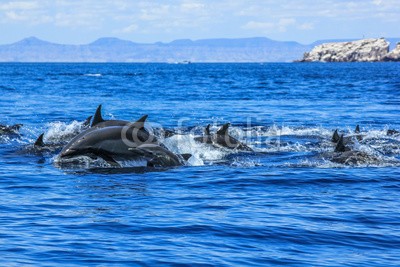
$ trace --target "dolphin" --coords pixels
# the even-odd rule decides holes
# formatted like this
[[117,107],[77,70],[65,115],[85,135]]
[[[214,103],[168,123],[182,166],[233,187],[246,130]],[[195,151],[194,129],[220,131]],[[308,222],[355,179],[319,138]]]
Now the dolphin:
[[388,129],[386,134],[389,136],[397,135],[400,134],[400,131],[399,131],[392,129]]
[[[130,121],[120,120],[107,120],[103,119],[101,112],[102,107],[101,103],[96,110],[95,114],[93,116],[92,121],[90,125],[90,127],[94,127],[101,128],[111,126],[124,126],[131,123]],[[144,118],[144,122],[147,118],[147,115],[146,115],[142,118]]]
[[84,134],[78,136],[65,146],[59,154],[60,158],[69,158],[81,155],[100,157],[111,164],[119,166],[116,160],[134,160],[145,159],[149,167],[156,166],[166,167],[183,165],[183,158],[174,154],[161,144],[154,138],[149,137],[141,128],[135,127],[133,123],[133,127],[112,126],[101,128],[91,128]]
[[[99,127],[95,126],[87,129],[80,133],[70,140],[68,144],[63,148],[63,151],[69,149],[67,148],[80,140],[82,140],[84,136],[92,132],[97,130],[102,129],[113,127],[118,127],[123,128],[119,131],[119,135],[121,138],[121,133],[122,133],[126,130],[126,134],[130,135],[135,134],[135,137],[139,138],[140,142],[148,141],[157,142],[158,142],[156,137],[148,132],[144,127],[145,120],[147,119],[147,115],[145,115],[135,122],[133,123],[124,124],[124,126],[119,125],[113,126],[109,126]],[[134,133],[133,129],[135,129]]]
[[32,146],[32,144],[25,147],[24,151],[27,153],[38,153],[40,154],[46,152],[54,152],[61,149],[63,146],[63,144],[61,143],[45,143],[44,140],[44,133],[43,133],[39,135],[39,136],[36,140]]
[[340,139],[340,137],[338,133],[338,132],[337,128],[334,132],[332,137],[331,140],[333,143],[338,143]]
[[129,152],[130,151],[139,155],[143,154],[143,155],[147,160],[147,167],[162,167],[179,166],[184,164],[183,158],[185,160],[189,159],[186,157],[190,154],[185,154],[181,157],[173,153],[164,147],[154,144],[144,144],[134,148],[129,148]]
[[45,145],[43,140],[44,136],[44,133],[43,133],[41,134],[40,134],[36,141],[35,140],[34,147],[44,147]]
[[362,135],[360,129],[359,125],[357,125],[354,132],[356,134],[354,135],[358,141],[362,141],[364,137],[364,135]]
[[91,120],[93,116],[89,116],[89,118],[88,116],[82,124],[82,126],[86,128],[90,126],[91,122]]
[[194,140],[201,143],[212,144],[213,144],[213,141],[212,136],[210,132],[210,124],[209,124],[205,127],[204,134],[204,135],[200,137],[195,137]]
[[339,141],[338,141],[336,146],[334,152],[344,152],[352,150],[347,146],[346,145],[344,142],[344,138],[343,134],[342,134],[339,139]]
[[[99,105],[94,115],[93,116],[90,128],[102,128],[112,126],[129,126],[129,128],[131,124],[137,124],[133,126],[136,127],[140,127],[142,132],[148,136],[149,138],[151,135],[144,126],[144,124],[148,117],[148,115],[143,116],[138,120],[134,123],[124,120],[104,120],[101,114],[101,111],[102,105]],[[157,138],[154,136],[152,136],[152,138]]]
[[340,137],[338,142],[333,153],[325,154],[329,159],[330,161],[341,164],[347,165],[351,165],[366,164],[375,163],[379,162],[379,159],[374,156],[370,155],[365,152],[361,151],[353,150],[345,143],[343,135],[343,133]]
[[[365,136],[360,133],[360,129],[359,125],[357,125],[354,131],[354,134],[346,136],[343,137],[343,141],[345,144],[349,144],[354,143],[353,141],[353,137],[354,137],[359,141],[361,141],[363,138]],[[338,135],[338,130],[336,129],[333,134],[331,140],[332,142],[337,144],[339,142],[340,138],[339,133]]]
[[210,134],[210,123],[205,129],[204,136],[200,137],[195,137],[195,141],[212,145],[219,148],[221,147],[229,149],[235,149],[245,151],[253,151],[252,149],[245,144],[240,142],[240,141],[233,137],[229,135],[228,130],[230,123],[226,123],[214,134]]
[[165,137],[163,138],[168,138],[173,136],[176,135],[175,131],[167,129],[162,129],[161,131],[161,135]]
[[140,120],[128,126],[111,126],[100,128],[94,127],[90,128],[79,134],[75,137],[65,146],[61,152],[61,154],[66,153],[72,147],[79,143],[86,142],[85,144],[90,145],[87,140],[89,140],[96,143],[99,140],[106,142],[112,139],[118,139],[122,142],[128,143],[133,146],[143,143],[154,143],[159,144],[154,135],[148,135],[148,132],[143,130],[143,123],[140,118]]
[[17,134],[19,133],[19,129],[24,125],[20,124],[16,124],[14,125],[9,126],[7,125],[0,125],[0,135],[7,134]]

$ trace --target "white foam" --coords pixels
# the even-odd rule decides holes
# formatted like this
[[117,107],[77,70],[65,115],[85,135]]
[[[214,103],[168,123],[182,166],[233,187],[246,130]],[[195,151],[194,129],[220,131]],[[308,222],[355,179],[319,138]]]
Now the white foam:
[[250,136],[263,136],[267,137],[278,136],[285,136],[289,135],[294,136],[331,136],[333,131],[320,127],[310,127],[312,128],[299,127],[279,126],[275,124],[269,127],[264,127],[258,126],[250,128]]
[[74,121],[68,124],[63,122],[53,122],[48,124],[48,129],[45,133],[44,138],[49,142],[62,142],[71,138],[79,133],[83,130],[83,127],[82,122]]
[[57,156],[52,157],[52,162],[59,166],[68,166],[68,168],[83,168],[87,169],[92,168],[105,168],[116,167],[112,165],[111,165],[101,158],[96,158],[94,159],[84,155],[71,158],[60,158],[58,154]]
[[[348,165],[331,162],[329,156],[325,160],[323,157],[324,153],[332,153],[335,145],[331,142],[332,130],[320,127],[298,128],[274,125],[270,127],[258,126],[250,128],[234,127],[230,128],[230,134],[240,140],[249,140],[249,146],[253,148],[255,152],[270,153],[282,152],[287,153],[292,153],[297,162],[276,163],[280,166],[297,167],[333,168],[364,167],[381,167],[400,166],[400,161],[397,157],[400,153],[400,136],[386,136],[386,130],[365,130],[361,132],[363,140],[358,142],[354,133],[353,143],[348,145],[355,151],[363,152],[372,158]],[[192,154],[187,162],[188,166],[199,166],[211,164],[227,164],[234,167],[255,167],[261,165],[259,161],[241,155],[235,156],[238,151],[213,147],[212,145],[196,142],[194,132],[203,131],[199,128],[192,128],[189,134],[178,134],[168,138],[159,138],[171,152],[178,154]],[[45,138],[50,142],[57,142],[64,141],[83,130],[81,122],[74,121],[70,123],[56,122],[48,124],[48,129],[45,134]],[[101,159],[93,159],[86,157],[78,160],[83,167],[114,167]],[[142,167],[147,165],[146,160],[127,161],[117,162],[123,167]],[[313,158],[305,157],[309,153],[319,155]],[[220,127],[212,126],[210,132],[214,132]],[[279,135],[288,137],[279,139]],[[264,138],[256,138],[261,135]]]
[[84,74],[84,76],[93,77],[100,77],[103,75],[99,73],[87,73],[89,74]]
[[136,160],[122,161],[116,161],[121,165],[119,166],[127,168],[130,167],[147,167],[147,161],[144,159],[140,160]]
[[234,158],[230,165],[230,166],[235,167],[239,167],[250,168],[259,166],[263,166],[262,165],[259,160],[251,160],[244,158]]
[[192,156],[188,162],[189,165],[197,166],[204,165],[204,161],[211,161],[220,160],[227,155],[227,151],[220,149],[215,148],[210,145],[197,142],[194,139],[194,135],[190,134],[186,135],[175,135],[171,137],[164,140],[164,145],[171,151],[176,154],[191,154]]

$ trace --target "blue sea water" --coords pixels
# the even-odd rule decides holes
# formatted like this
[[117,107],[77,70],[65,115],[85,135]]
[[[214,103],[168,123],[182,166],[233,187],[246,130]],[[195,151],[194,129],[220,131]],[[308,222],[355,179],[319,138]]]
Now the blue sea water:
[[[386,136],[387,129],[400,130],[400,63],[307,64],[293,63],[271,64],[16,64],[0,64],[0,125],[24,124],[19,133],[0,136],[0,266],[283,266],[400,266],[400,136]],[[39,134],[45,132],[45,142],[57,142],[78,131],[86,117],[93,114],[99,104],[103,105],[103,117],[134,121],[145,114],[149,115],[148,128],[156,130],[160,128],[179,130],[183,134],[162,140],[175,153],[189,153],[193,155],[186,166],[166,169],[108,168],[101,166],[62,168],[57,164],[57,152],[39,153],[30,149]],[[340,164],[330,161],[328,155],[335,149],[330,139],[335,128],[350,135],[358,123],[365,140],[355,143],[354,147],[373,156],[376,160],[359,164]],[[226,122],[232,123],[230,133],[253,148],[255,153],[245,153],[214,148],[193,141],[193,137],[201,134],[203,128],[211,122],[213,131]]]

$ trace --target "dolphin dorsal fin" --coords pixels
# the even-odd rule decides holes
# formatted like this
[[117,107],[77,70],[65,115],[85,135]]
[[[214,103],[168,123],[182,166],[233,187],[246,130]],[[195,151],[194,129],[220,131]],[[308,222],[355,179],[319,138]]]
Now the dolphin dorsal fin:
[[332,138],[332,142],[337,143],[339,141],[340,137],[338,133],[338,132],[337,128],[333,134]]
[[343,137],[343,133],[340,137],[340,138],[336,146],[335,151],[336,152],[345,152],[346,150],[346,148],[344,144]]
[[43,132],[37,139],[34,144],[35,147],[43,147],[45,145],[43,140],[44,134]]
[[230,123],[228,123],[224,124],[217,132],[217,135],[225,135],[229,133],[227,131],[230,125]]
[[204,133],[206,134],[204,135],[210,135],[210,126],[212,125],[208,124],[205,129]]
[[86,126],[85,127],[90,125],[91,120],[93,116],[90,116],[85,119],[85,120],[82,124],[82,126]]
[[101,122],[106,121],[102,118],[101,111],[102,105],[100,104],[96,110],[95,114],[94,115],[92,120],[91,127],[92,127]]
[[137,128],[142,128],[144,127],[144,123],[145,123],[148,117],[148,115],[145,115],[140,118],[140,119],[133,123],[133,126]]
[[185,161],[188,161],[191,156],[192,158],[192,154],[186,153],[182,154],[180,154]]
[[354,132],[356,133],[360,133],[360,129],[359,125],[357,125]]

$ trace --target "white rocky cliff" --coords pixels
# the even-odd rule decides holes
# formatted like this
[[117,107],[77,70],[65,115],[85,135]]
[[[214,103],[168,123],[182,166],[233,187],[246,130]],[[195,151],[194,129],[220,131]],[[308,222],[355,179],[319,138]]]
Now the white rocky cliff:
[[395,49],[388,53],[383,59],[385,61],[400,61],[400,42],[396,45]]
[[388,54],[389,50],[389,43],[383,38],[378,39],[366,39],[350,42],[327,43],[314,47],[311,52],[305,53],[303,58],[300,62],[370,62],[383,61]]

